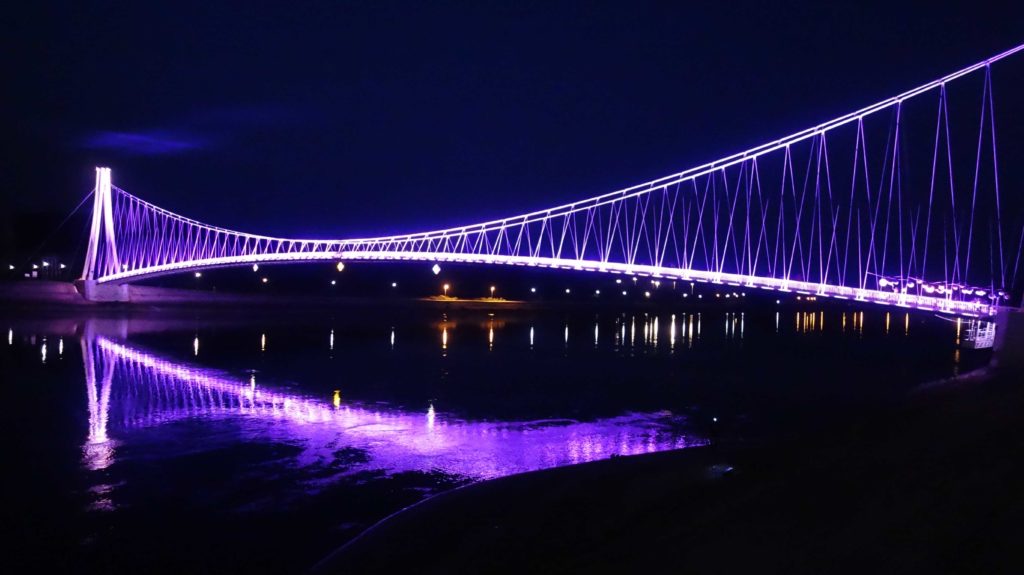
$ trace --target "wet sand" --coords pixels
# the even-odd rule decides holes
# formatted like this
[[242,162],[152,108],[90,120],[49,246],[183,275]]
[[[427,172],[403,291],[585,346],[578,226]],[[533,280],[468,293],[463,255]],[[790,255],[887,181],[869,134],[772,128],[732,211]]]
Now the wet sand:
[[316,573],[388,573],[409,570],[419,573],[575,573],[579,572],[758,573],[1009,573],[1024,570],[1024,550],[1019,543],[1024,532],[1024,377],[1016,373],[979,374],[918,389],[901,405],[839,424],[811,438],[765,446],[723,445],[615,459],[497,479],[445,493],[388,518],[317,565]]

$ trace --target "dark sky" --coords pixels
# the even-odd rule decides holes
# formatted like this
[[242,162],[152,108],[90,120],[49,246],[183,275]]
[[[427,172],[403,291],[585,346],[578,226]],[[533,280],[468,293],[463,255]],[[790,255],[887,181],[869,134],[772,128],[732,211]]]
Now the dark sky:
[[930,3],[642,2],[279,2],[276,6],[204,1],[31,3],[5,9],[2,36],[4,156],[3,209],[12,215],[47,208],[67,212],[91,188],[94,165],[112,166],[115,184],[156,204],[205,222],[246,231],[298,236],[347,236],[426,229],[513,214],[597,194],[673,172],[801,129],[888,96],[1024,42],[1024,9],[1017,3],[960,2],[956,9]]

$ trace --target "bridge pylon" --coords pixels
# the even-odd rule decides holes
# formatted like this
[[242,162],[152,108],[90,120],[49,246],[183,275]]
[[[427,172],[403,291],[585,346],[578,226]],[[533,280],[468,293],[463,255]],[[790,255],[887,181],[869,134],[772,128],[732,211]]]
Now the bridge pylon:
[[121,268],[117,247],[112,200],[111,168],[97,166],[92,217],[85,261],[82,274],[76,285],[85,299],[92,301],[128,301],[128,287],[119,285],[103,285],[96,282],[97,275],[102,275],[105,270],[97,270],[98,262],[105,262],[105,266],[117,270]]

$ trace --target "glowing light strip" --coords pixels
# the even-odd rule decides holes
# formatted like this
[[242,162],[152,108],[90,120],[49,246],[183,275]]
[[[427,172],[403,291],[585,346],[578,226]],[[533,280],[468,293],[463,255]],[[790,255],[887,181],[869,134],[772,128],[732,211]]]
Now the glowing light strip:
[[788,291],[883,304],[894,305],[968,316],[990,315],[995,313],[997,307],[981,303],[871,289],[863,289],[802,281],[689,269],[668,268],[646,265],[522,256],[418,252],[356,251],[311,254],[293,253],[216,258],[158,266],[109,276],[104,281],[138,279],[179,272],[186,269],[227,267],[267,262],[310,262],[339,259],[352,260],[423,261],[512,265],[657,277],[670,279],[739,285],[766,290]]
[[[797,248],[804,252],[800,218],[805,202],[801,195],[792,241],[781,227],[776,234],[776,255],[781,241],[783,249],[782,261],[769,262],[768,272],[785,278],[764,277],[756,265],[736,260],[735,273],[724,273],[730,238],[735,245],[733,213],[740,194],[739,180],[749,165],[756,178],[756,158],[785,148],[784,170],[793,168],[788,146],[822,135],[829,131],[904,102],[1023,50],[1023,44],[939,79],[809,129],[691,169],[614,192],[544,210],[488,222],[428,232],[352,240],[290,239],[244,233],[206,225],[151,204],[109,184],[109,169],[98,168],[98,182],[106,182],[105,193],[97,195],[89,252],[97,261],[98,272],[88,265],[83,277],[97,276],[98,283],[117,283],[183,271],[261,263],[322,261],[336,259],[428,260],[540,266],[617,273],[635,273],[712,282],[733,281],[765,289],[786,289],[797,284],[820,295],[939,310],[966,315],[992,313],[996,305],[952,299],[985,294],[975,287],[954,295],[948,288],[944,297],[866,289],[867,271],[856,289],[829,282],[829,268],[835,259],[839,284],[845,283],[847,252],[839,269],[839,253],[824,259],[819,238],[818,270],[813,269],[814,256],[800,264],[799,275],[805,278],[817,270],[819,283],[790,280]],[[668,251],[668,237],[677,233],[670,223],[679,198],[679,187],[671,201],[668,228],[663,227],[664,217],[648,224],[647,215],[654,191],[668,193],[669,186],[693,181],[694,203],[689,210],[697,208],[698,178],[707,177],[706,184],[715,184],[720,173],[726,205],[728,229],[719,246],[719,191],[713,191],[713,262],[708,256],[704,207],[709,194],[705,188],[697,216],[696,232],[688,258],[684,242],[682,259],[673,268],[661,265]],[[705,245],[704,264],[716,272],[692,269],[698,239]],[[118,224],[126,235],[118,258],[112,214],[117,212]],[[750,249],[751,188],[747,190],[747,237],[742,249]],[[641,241],[647,243],[651,265],[636,264]],[[102,217],[109,246],[99,251],[97,226]],[[740,165],[735,191],[731,191],[725,168]],[[874,254],[875,225],[872,219],[866,265],[870,267]],[[820,184],[815,183],[813,204],[818,214]],[[765,231],[768,214],[762,204],[760,228]],[[838,228],[834,219],[829,227],[834,244]],[[117,190],[119,203],[113,208],[110,190]],[[785,220],[782,206],[778,209],[780,224]],[[679,260],[679,237],[673,246]],[[611,254],[626,263],[608,261]],[[535,223],[541,226],[534,244]],[[683,242],[689,241],[689,232],[684,228]],[[562,257],[563,248],[574,257]],[[782,203],[787,191],[784,178]],[[729,255],[738,258],[738,247]],[[796,183],[791,185],[795,203]],[[633,207],[625,201],[636,198]],[[858,214],[858,255],[860,218]],[[761,250],[761,238],[755,248]]]

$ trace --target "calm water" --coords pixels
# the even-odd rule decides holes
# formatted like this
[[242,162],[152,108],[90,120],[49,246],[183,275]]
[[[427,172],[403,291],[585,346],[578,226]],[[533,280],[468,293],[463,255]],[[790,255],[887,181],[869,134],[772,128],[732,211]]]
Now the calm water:
[[919,384],[983,364],[986,354],[958,348],[956,323],[933,317],[875,310],[754,309],[725,312],[469,312],[453,315],[404,309],[365,312],[334,310],[322,314],[197,317],[188,314],[0,319],[8,473],[17,478],[6,491],[8,524],[18,525],[16,565],[106,572],[153,571],[222,572],[226,570],[301,571],[382,517],[440,491],[479,480],[622,455],[706,445],[712,441],[762,442],[808,434],[833,420],[886,405]]

